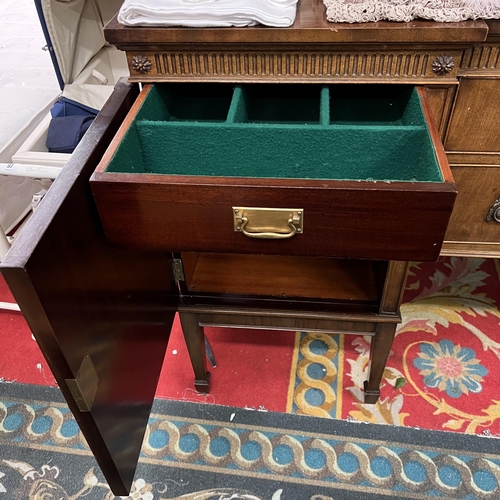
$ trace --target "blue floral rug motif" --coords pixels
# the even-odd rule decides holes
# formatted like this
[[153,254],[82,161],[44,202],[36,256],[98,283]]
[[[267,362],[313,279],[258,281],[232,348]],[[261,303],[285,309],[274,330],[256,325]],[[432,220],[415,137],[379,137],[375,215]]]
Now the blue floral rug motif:
[[287,411],[305,415],[445,431],[500,436],[500,400],[498,396],[500,349],[500,259],[461,258],[452,257],[429,263],[411,263],[401,309],[402,321],[398,326],[381,382],[381,396],[375,405],[364,404],[363,382],[367,379],[370,360],[370,339],[359,336],[335,335],[307,332],[297,332],[288,394]]
[[[186,402],[157,400],[151,416],[132,490],[128,500],[311,500],[428,498],[500,499],[500,448],[496,438],[359,423],[297,415],[273,413]],[[110,491],[76,423],[56,388],[0,383],[0,498],[12,500],[111,500],[116,498]]]

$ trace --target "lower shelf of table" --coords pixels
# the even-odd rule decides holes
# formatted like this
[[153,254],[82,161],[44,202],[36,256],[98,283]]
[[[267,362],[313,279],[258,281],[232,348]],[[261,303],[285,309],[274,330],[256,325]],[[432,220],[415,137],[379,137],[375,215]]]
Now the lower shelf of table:
[[375,305],[379,303],[387,268],[387,262],[357,260],[303,257],[202,253],[181,253],[186,280],[185,285],[188,294],[217,294],[241,296],[266,297],[277,299],[295,299],[356,302],[363,304]]

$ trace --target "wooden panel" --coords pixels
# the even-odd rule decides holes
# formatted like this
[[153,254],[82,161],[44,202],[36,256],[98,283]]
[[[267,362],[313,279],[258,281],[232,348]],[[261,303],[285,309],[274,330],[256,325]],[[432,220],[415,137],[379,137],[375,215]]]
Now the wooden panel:
[[500,196],[500,167],[454,167],[453,172],[458,190],[457,200],[445,238],[446,241],[500,243],[500,223],[494,222],[486,222],[487,213],[492,205]]
[[374,313],[351,314],[345,311],[341,312],[328,312],[322,311],[310,312],[298,309],[291,311],[277,308],[273,309],[250,308],[243,306],[236,310],[230,307],[219,306],[179,306],[179,311],[189,313],[196,314],[201,325],[206,326],[215,325],[233,327],[242,327],[256,329],[299,330],[348,333],[363,332],[370,334],[374,332],[377,324],[384,323],[398,324],[401,320],[400,315],[381,315]]
[[460,84],[445,143],[446,151],[475,152],[500,152],[500,137],[498,125],[500,121],[500,77],[498,78],[462,78]]
[[[151,255],[111,248],[105,239],[90,189],[88,179],[137,95],[137,89],[125,83],[119,83],[111,98],[100,113],[36,212],[25,227],[1,265],[1,269],[68,403],[108,482],[116,495],[126,495],[130,490],[172,323],[177,299],[173,295],[166,257],[162,254]],[[89,355],[98,377],[97,392],[90,413],[79,410],[65,381],[76,378],[83,359]]]
[[317,318],[283,317],[269,317],[260,315],[256,311],[254,316],[246,315],[241,315],[237,313],[229,314],[211,314],[209,313],[196,315],[201,326],[211,326],[237,328],[266,329],[293,331],[300,330],[310,332],[322,332],[344,334],[373,335],[376,329],[376,323],[366,321],[360,322],[353,322],[337,320],[326,320]]
[[[272,187],[270,180],[179,177],[145,175],[99,174],[105,176],[104,182],[97,177],[92,187],[108,239],[115,244],[131,248],[165,251],[223,252],[286,255],[301,255],[403,260],[433,260],[437,258],[455,198],[454,187],[429,183],[422,187],[404,183],[321,182],[301,181],[281,181]],[[266,240],[249,238],[233,230],[232,206],[265,207],[299,207],[304,209],[305,232],[285,240]]]
[[461,72],[478,71],[492,71],[496,70],[500,72],[500,45],[496,44],[480,44],[469,48],[465,51],[461,67]]
[[441,137],[443,139],[445,135],[449,117],[456,89],[456,85],[430,85],[426,87],[426,91],[430,108]]
[[[188,286],[190,292],[201,292],[250,295],[273,296],[281,298],[292,297],[360,301],[378,301],[373,264],[369,261],[361,261],[326,259],[303,257],[221,254],[213,254],[199,253],[196,263],[196,267]],[[183,253],[183,262],[186,257],[191,261],[190,257],[197,254]]]
[[[186,283],[191,283],[193,276],[194,271],[195,271],[199,253],[190,253],[184,252],[182,255],[182,265],[184,273]],[[180,258],[180,254],[176,254],[174,258]]]
[[[374,82],[391,81],[401,83],[422,83],[430,81],[456,81],[461,54],[460,50],[447,50],[446,55],[452,57],[455,63],[451,70],[442,74],[435,72],[433,63],[444,54],[442,50],[353,50],[341,51],[321,50],[310,51],[284,49],[268,51],[236,50],[230,51],[225,49],[205,50],[197,47],[193,50],[158,52],[131,52],[127,55],[132,81],[154,82],[165,81],[216,81],[249,82],[268,81],[289,83],[290,81],[301,82],[329,83],[359,81]],[[144,73],[144,65],[138,66],[135,61],[145,59],[149,62],[150,69]]]
[[444,256],[478,257],[489,258],[500,258],[500,242],[493,243],[445,241],[442,248],[441,255]]
[[496,153],[488,153],[466,152],[448,152],[447,155],[449,161],[451,165],[456,165],[470,166],[474,165],[485,166],[491,166],[500,165],[500,152]]
[[500,20],[488,19],[490,20],[485,20],[486,25],[487,23],[488,29],[488,35],[487,40],[490,41],[494,41],[498,42],[500,38]]
[[386,279],[380,306],[380,314],[399,314],[399,308],[401,303],[408,270],[408,262],[404,262],[390,261],[388,267]]
[[375,311],[368,312],[366,311],[354,313],[343,310],[339,311],[327,311],[323,310],[311,311],[296,308],[295,310],[283,309],[279,307],[269,308],[265,308],[249,306],[244,305],[238,308],[236,313],[232,305],[219,304],[215,305],[210,305],[202,304],[192,305],[180,304],[178,309],[179,311],[188,312],[201,316],[206,314],[223,316],[234,314],[240,316],[256,316],[268,318],[306,318],[310,320],[319,319],[327,321],[343,321],[356,323],[360,322],[381,323],[397,323],[402,320],[397,314],[393,315],[382,315]]

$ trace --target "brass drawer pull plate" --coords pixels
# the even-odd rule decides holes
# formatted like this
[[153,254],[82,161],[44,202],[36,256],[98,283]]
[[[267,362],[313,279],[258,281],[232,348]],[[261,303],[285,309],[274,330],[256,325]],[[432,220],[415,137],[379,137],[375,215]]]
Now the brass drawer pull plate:
[[486,221],[489,222],[493,220],[494,221],[498,223],[500,223],[500,198],[498,198],[492,205],[490,208],[486,217]]
[[233,215],[234,231],[239,232],[250,238],[269,239],[285,239],[303,233],[303,229],[304,209],[298,209],[257,208],[248,207],[232,207]]

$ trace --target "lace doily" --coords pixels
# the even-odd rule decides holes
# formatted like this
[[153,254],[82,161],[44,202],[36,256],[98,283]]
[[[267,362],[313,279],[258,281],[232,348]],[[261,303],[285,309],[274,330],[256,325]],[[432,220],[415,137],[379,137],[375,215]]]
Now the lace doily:
[[408,22],[415,18],[419,18],[441,22],[457,22],[469,19],[500,19],[500,0],[371,0],[322,0],[327,9],[327,19],[331,22],[362,23],[384,20]]

